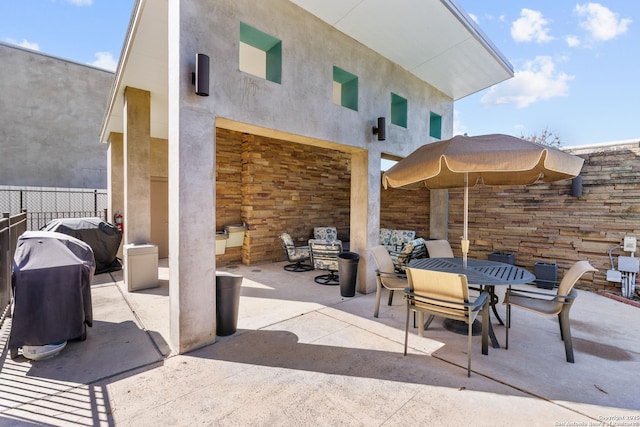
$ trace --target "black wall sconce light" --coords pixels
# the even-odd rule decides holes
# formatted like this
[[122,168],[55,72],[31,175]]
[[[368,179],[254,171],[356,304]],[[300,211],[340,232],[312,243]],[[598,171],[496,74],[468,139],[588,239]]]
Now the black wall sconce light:
[[202,54],[198,53],[196,56],[195,72],[192,73],[192,84],[195,85],[195,93],[200,96],[209,96],[209,56]]
[[572,179],[571,194],[574,197],[581,197],[582,195],[582,176],[579,175]]
[[372,131],[374,135],[378,134],[378,141],[382,141],[386,140],[386,122],[385,117],[379,117],[377,120],[377,126],[373,126]]

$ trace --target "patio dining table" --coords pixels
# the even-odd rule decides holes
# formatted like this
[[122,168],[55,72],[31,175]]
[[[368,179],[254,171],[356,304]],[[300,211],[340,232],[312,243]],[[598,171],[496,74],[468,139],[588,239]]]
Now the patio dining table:
[[[490,303],[493,311],[500,324],[504,324],[497,313],[495,306],[498,300],[495,294],[495,286],[505,286],[531,283],[536,279],[535,275],[523,268],[510,264],[493,261],[473,259],[468,259],[466,268],[463,267],[463,258],[423,258],[410,261],[408,266],[412,268],[423,269],[460,274],[466,275],[468,284],[485,287],[490,295]],[[489,324],[489,334],[494,348],[500,348],[500,347],[490,322]]]

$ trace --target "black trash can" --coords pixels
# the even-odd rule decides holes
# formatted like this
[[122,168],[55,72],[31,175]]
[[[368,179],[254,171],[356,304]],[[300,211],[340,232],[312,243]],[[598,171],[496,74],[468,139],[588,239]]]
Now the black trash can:
[[358,270],[359,254],[352,252],[341,252],[338,256],[338,271],[340,286],[340,292],[342,297],[352,297],[355,295],[357,271]]
[[237,325],[239,306],[239,302],[241,287],[243,276],[225,272],[216,272],[216,335],[221,336],[226,336],[234,334],[237,329]]

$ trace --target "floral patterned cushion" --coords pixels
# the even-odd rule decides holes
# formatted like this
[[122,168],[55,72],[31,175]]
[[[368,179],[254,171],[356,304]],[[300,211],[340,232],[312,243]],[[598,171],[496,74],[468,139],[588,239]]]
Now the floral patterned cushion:
[[278,237],[280,237],[288,259],[291,261],[298,261],[304,259],[308,259],[310,256],[309,246],[300,246],[296,247],[291,236],[287,233],[283,233]]
[[279,237],[286,246],[294,246],[294,244],[293,240],[289,234],[287,233],[282,233]]
[[318,240],[331,241],[337,241],[337,229],[334,227],[314,227],[314,239]]
[[308,259],[310,256],[310,251],[308,246],[299,246],[301,247],[296,247],[292,250],[288,250],[289,255],[289,259],[292,261],[296,261],[302,259]]
[[393,251],[389,252],[394,263],[395,268],[397,271],[404,272],[407,265],[411,260],[424,257],[426,253],[426,249],[423,238],[417,238],[405,244],[403,249],[399,252]]
[[313,265],[315,269],[334,271],[338,271],[338,255],[342,250],[342,243],[339,239],[328,243],[326,240],[316,239],[309,239],[309,246],[311,250],[311,257]]
[[379,240],[379,244],[384,246],[389,245],[389,241],[391,234],[391,229],[386,228],[382,228],[380,229]]
[[389,240],[389,245],[394,245],[398,247],[398,248],[402,248],[405,244],[415,239],[415,231],[411,230],[392,230]]

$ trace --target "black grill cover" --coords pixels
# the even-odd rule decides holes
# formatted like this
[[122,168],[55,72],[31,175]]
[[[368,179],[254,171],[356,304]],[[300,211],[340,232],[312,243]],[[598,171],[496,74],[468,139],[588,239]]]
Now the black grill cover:
[[117,258],[117,253],[122,239],[122,235],[119,229],[113,225],[108,223],[97,217],[87,217],[85,218],[65,218],[52,220],[41,229],[44,231],[53,231],[66,234],[74,237],[87,243],[92,249],[94,254],[96,265],[96,274],[119,270],[123,267]]
[[65,234],[42,231],[26,231],[18,240],[18,244],[14,257],[12,280],[14,292],[14,309],[9,342],[9,349],[16,349],[28,345],[39,346],[82,337],[85,331],[85,325],[92,326],[91,284],[95,269],[93,252],[88,244]]

